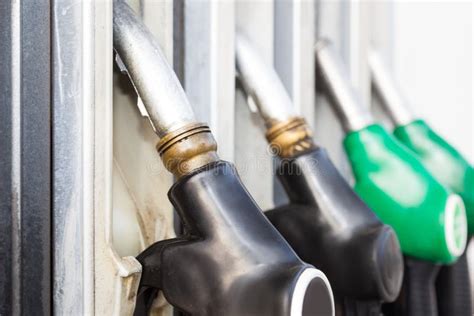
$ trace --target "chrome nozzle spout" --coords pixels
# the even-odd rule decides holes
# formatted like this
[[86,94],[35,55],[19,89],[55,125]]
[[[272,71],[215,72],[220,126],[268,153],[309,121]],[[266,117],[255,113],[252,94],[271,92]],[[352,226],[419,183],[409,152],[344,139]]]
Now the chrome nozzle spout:
[[113,18],[113,42],[114,48],[122,60],[137,91],[144,104],[156,133],[161,138],[170,132],[178,129],[188,124],[196,122],[195,116],[183,90],[174,72],[166,60],[157,41],[128,5],[123,1],[114,1]]
[[382,101],[382,106],[390,118],[397,126],[401,125],[405,125],[413,121],[414,117],[410,110],[406,107],[408,103],[386,65],[382,60],[381,56],[374,50],[372,50],[369,55],[369,64],[371,75],[372,86],[374,87],[375,91]]
[[247,38],[241,34],[237,33],[236,38],[236,65],[238,74],[244,89],[247,94],[252,97],[256,104],[259,112],[263,119],[267,128],[275,124],[275,122],[284,122],[297,116],[291,100],[278,76],[273,68],[265,63],[266,62],[258,53]]
[[166,168],[179,178],[205,165],[218,160],[216,152],[217,145],[208,126],[197,121],[183,89],[180,84],[174,72],[167,62],[158,44],[153,36],[126,3],[122,1],[115,1],[113,13],[114,48],[117,52],[132,81],[139,96],[143,102],[151,123],[156,133],[160,138],[157,149]]
[[342,64],[339,56],[334,50],[332,43],[326,39],[320,39],[315,47],[316,61],[316,69],[318,78],[323,81],[321,85],[324,89],[331,97],[331,104],[334,108],[346,132],[355,131],[363,128],[373,123],[373,118],[370,112],[362,103],[359,96],[351,85],[348,75]]
[[279,77],[273,67],[267,64],[254,48],[250,42],[242,34],[237,34],[236,39],[236,65],[242,85],[246,93],[255,101],[258,111],[264,122],[267,130],[266,137],[269,143],[276,148],[280,157],[290,157],[311,149],[315,146],[311,136],[311,132],[304,119],[299,117],[288,94]]

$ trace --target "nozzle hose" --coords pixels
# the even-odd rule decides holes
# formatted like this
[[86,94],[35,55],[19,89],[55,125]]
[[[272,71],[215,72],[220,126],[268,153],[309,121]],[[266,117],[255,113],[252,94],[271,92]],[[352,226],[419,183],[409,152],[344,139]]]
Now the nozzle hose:
[[372,85],[374,87],[375,91],[382,101],[382,106],[392,121],[398,126],[408,124],[414,120],[413,114],[411,112],[407,107],[408,103],[390,72],[386,64],[382,60],[381,56],[373,49],[369,54],[369,63],[371,75]]
[[322,80],[322,86],[325,92],[329,93],[331,100],[331,104],[334,108],[346,132],[355,131],[359,130],[373,123],[373,118],[370,112],[362,103],[359,96],[351,85],[349,77],[342,64],[340,58],[334,50],[332,43],[326,39],[320,39],[315,47],[316,61],[316,68],[318,79]]
[[473,312],[472,305],[471,288],[469,274],[469,269],[466,252],[464,253],[457,262],[451,265],[442,267],[437,277],[436,284],[438,308],[438,312],[440,316],[448,316],[452,315],[463,316],[471,316]]

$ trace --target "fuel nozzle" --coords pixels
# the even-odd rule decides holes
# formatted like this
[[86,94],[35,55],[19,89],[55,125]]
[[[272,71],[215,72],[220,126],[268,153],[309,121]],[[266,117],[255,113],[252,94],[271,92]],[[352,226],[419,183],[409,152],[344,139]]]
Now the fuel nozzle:
[[127,4],[118,0],[114,4],[114,47],[136,90],[151,124],[159,138],[157,149],[167,169],[179,178],[168,193],[169,198],[181,218],[184,233],[176,238],[157,242],[137,256],[143,268],[134,315],[147,315],[155,297],[160,290],[166,299],[179,310],[192,315],[280,315],[284,316],[317,315],[334,315],[334,306],[331,288],[326,276],[320,271],[300,260],[290,247],[268,221],[245,189],[232,164],[220,160],[216,153],[217,146],[208,125],[197,122],[183,90],[153,37]]
[[[413,315],[430,314],[436,306],[433,275],[440,268],[436,265],[455,262],[465,249],[467,234],[466,215],[463,202],[458,195],[452,193],[435,179],[412,152],[386,131],[381,125],[373,123],[373,119],[367,108],[363,106],[351,85],[341,61],[328,39],[316,44],[316,70],[320,80],[319,87],[327,96],[347,133],[343,142],[346,153],[351,164],[355,180],[355,190],[368,205],[374,210],[381,220],[394,228],[400,241],[402,250],[407,257],[405,261],[406,275],[402,291],[402,314]],[[417,276],[426,276],[422,283]],[[419,287],[420,284],[429,284],[429,287]]]
[[380,98],[382,106],[395,125],[394,134],[396,138],[415,153],[417,157],[437,180],[461,196],[465,204],[468,222],[468,231],[470,235],[474,235],[474,169],[458,151],[432,129],[424,120],[416,118],[409,108],[409,104],[381,57],[376,51],[371,51],[369,58],[372,82],[375,91]]
[[[439,181],[461,196],[464,202],[466,209],[469,236],[474,235],[474,169],[458,151],[439,135],[422,119],[417,119],[410,109],[408,102],[390,71],[377,51],[372,50],[369,55],[369,64],[371,73],[372,85],[381,102],[383,108],[395,125],[394,136],[412,151],[434,177]],[[470,282],[467,266],[466,253],[456,263],[442,268],[439,273],[436,283],[438,299],[438,315],[472,315],[472,310]]]
[[[236,64],[239,78],[247,94],[253,99],[266,127],[266,137],[273,150],[278,156],[277,175],[290,199],[290,203],[265,212],[266,215],[302,259],[322,269],[327,275],[334,289],[336,297],[347,315],[368,315],[368,310],[379,309],[380,301],[392,301],[398,296],[403,274],[403,261],[398,240],[392,228],[381,223],[374,214],[349,186],[332,163],[325,150],[314,143],[309,126],[296,112],[291,100],[278,76],[272,67],[266,64],[253,47],[251,42],[241,34],[236,35]],[[356,306],[365,308],[357,312]]]

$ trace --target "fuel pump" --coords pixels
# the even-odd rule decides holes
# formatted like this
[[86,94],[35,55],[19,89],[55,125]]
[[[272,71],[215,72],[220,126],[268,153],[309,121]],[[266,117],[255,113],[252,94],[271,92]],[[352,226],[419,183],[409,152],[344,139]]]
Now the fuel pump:
[[338,314],[351,315],[380,315],[380,301],[391,302],[398,296],[403,276],[403,259],[397,238],[391,227],[384,225],[350,187],[334,166],[325,150],[314,143],[310,129],[303,118],[298,116],[286,91],[273,68],[269,67],[255,50],[250,41],[241,34],[236,35],[236,63],[239,79],[245,91],[255,102],[266,128],[266,137],[272,149],[278,156],[277,175],[291,202],[264,213],[295,250],[302,259],[316,266],[326,273],[333,287],[338,303]]
[[[460,195],[464,202],[466,209],[469,236],[473,236],[474,230],[474,170],[458,151],[440,136],[434,132],[424,120],[416,119],[408,107],[408,103],[390,72],[376,51],[370,51],[369,62],[373,87],[380,99],[382,106],[395,125],[394,134],[397,139],[413,151],[424,166],[436,179]],[[471,293],[466,254],[463,254],[455,264],[442,268],[437,279],[438,305],[440,315],[471,315],[472,311],[471,300]]]
[[268,221],[244,187],[232,163],[220,160],[216,152],[217,146],[208,125],[197,122],[183,90],[153,37],[127,4],[118,0],[114,4],[114,47],[119,57],[119,62],[129,75],[142,102],[140,106],[148,113],[149,120],[159,138],[157,149],[165,166],[178,179],[167,194],[180,217],[184,227],[184,233],[176,238],[155,243],[137,257],[143,268],[135,314],[140,315],[147,314],[154,298],[160,290],[169,303],[185,313],[198,315],[334,315],[334,305],[330,284],[323,273],[301,260]]
[[363,106],[358,96],[351,86],[347,75],[339,58],[328,40],[321,40],[316,44],[317,86],[330,97],[330,102],[338,116],[346,133],[343,144],[353,171],[355,182],[355,190],[383,222],[391,225],[397,233],[405,259],[405,275],[401,294],[396,304],[387,311],[405,315],[436,315],[437,311],[434,280],[441,264],[448,264],[456,261],[465,249],[467,234],[466,214],[462,200],[439,183],[435,179],[415,156],[380,125],[375,123],[368,109]]

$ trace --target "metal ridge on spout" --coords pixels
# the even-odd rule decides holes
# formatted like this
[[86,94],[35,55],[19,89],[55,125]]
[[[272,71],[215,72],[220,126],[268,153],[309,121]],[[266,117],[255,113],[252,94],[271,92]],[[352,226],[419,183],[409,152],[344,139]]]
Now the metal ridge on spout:
[[304,119],[299,117],[287,92],[276,72],[271,66],[267,65],[263,59],[254,48],[251,42],[241,34],[236,34],[236,65],[242,85],[246,93],[255,101],[259,113],[263,119],[267,128],[266,135],[267,141],[271,144],[273,152],[281,157],[291,157],[315,147],[314,143],[311,136],[311,132]]

